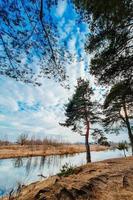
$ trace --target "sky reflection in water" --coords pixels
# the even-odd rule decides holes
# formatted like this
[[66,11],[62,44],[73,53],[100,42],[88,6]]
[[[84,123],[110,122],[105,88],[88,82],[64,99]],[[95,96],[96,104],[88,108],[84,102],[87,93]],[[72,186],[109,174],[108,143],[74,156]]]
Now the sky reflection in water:
[[[86,155],[85,153],[81,153],[79,154],[69,155],[57,156],[37,157],[22,158],[6,159],[0,159],[0,196],[3,195],[8,194],[11,189],[16,188],[19,184],[24,185],[37,181],[42,179],[41,174],[44,176],[48,177],[57,174],[60,170],[62,166],[66,163],[73,166],[79,166],[86,163]],[[108,150],[110,151],[93,152],[91,153],[92,157],[92,162],[97,161],[104,160],[104,159],[121,157],[124,155],[118,150],[112,151],[114,150]],[[126,155],[131,155],[129,151]]]

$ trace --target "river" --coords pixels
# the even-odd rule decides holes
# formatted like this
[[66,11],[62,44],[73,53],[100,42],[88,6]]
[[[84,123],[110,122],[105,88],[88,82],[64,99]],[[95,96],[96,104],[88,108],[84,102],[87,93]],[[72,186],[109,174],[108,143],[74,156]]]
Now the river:
[[[86,163],[86,153],[81,153],[77,154],[71,154],[61,156],[57,155],[52,156],[40,157],[41,156],[35,157],[22,158],[4,159],[0,159],[0,196],[3,196],[7,194],[13,189],[17,188],[20,185],[26,185],[39,180],[45,179],[40,176],[41,175],[48,177],[56,174],[61,171],[60,170],[64,164],[68,163],[68,165],[74,166],[78,166],[82,165]],[[107,151],[91,152],[92,162],[96,161],[100,161],[105,159],[123,157],[123,153],[118,150],[105,150]],[[130,150],[127,154],[127,155],[131,155],[131,154]]]

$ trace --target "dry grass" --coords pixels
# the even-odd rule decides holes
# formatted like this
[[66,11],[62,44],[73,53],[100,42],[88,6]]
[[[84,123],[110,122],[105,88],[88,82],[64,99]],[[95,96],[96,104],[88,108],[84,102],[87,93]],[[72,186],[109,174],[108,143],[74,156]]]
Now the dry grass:
[[[47,143],[49,144],[45,144],[41,145],[42,144],[36,145],[38,144],[20,145],[16,144],[5,146],[0,146],[0,158],[9,158],[20,157],[37,156],[57,155],[70,154],[85,152],[86,150],[85,146],[83,145],[66,144],[56,143]],[[97,145],[91,145],[91,151],[98,151],[107,150],[108,148],[108,147]]]

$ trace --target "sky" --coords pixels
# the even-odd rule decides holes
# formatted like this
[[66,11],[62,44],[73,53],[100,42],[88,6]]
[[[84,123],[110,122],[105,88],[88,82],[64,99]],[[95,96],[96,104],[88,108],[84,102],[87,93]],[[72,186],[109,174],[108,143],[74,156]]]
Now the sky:
[[[61,86],[60,83],[56,82],[52,79],[48,79],[46,78],[42,80],[42,86],[39,87],[18,82],[10,78],[2,76],[0,78],[0,87],[1,85],[0,94],[0,139],[16,141],[20,134],[25,133],[29,135],[30,137],[34,136],[42,139],[46,137],[61,140],[68,142],[84,142],[84,138],[75,133],[73,133],[70,129],[60,126],[58,122],[64,122],[65,118],[64,111],[64,104],[68,103],[68,98],[71,98],[75,88],[77,77],[88,78],[95,89],[95,97],[100,100],[103,93],[104,92],[102,88],[96,88],[94,85],[94,78],[90,76],[88,72],[89,68],[90,56],[85,54],[84,46],[86,41],[86,37],[89,33],[89,29],[88,25],[83,22],[76,23],[79,17],[72,5],[66,0],[60,0],[57,6],[51,9],[51,14],[53,18],[58,26],[58,30],[60,34],[61,41],[67,41],[67,47],[73,55],[77,55],[77,56],[71,65],[66,66],[67,75],[69,76],[68,81],[70,88],[69,90]],[[125,136],[120,135],[119,137],[113,136],[109,136],[109,139],[115,141],[122,140]],[[36,67],[37,63],[37,59],[35,57],[35,62],[31,64]],[[78,57],[82,56],[83,60],[79,61]],[[22,62],[25,62],[24,57]]]

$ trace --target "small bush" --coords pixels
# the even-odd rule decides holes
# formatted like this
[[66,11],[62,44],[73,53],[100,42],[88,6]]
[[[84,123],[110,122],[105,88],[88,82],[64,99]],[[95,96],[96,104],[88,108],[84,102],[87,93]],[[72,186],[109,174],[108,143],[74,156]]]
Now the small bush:
[[75,170],[75,167],[67,165],[69,164],[67,162],[66,164],[62,166],[62,168],[58,174],[57,175],[61,177],[61,176],[66,177],[70,175],[74,174]]
[[126,156],[126,150],[127,152],[129,147],[126,141],[124,142],[122,142],[118,144],[117,149],[121,151],[123,151],[125,158]]

